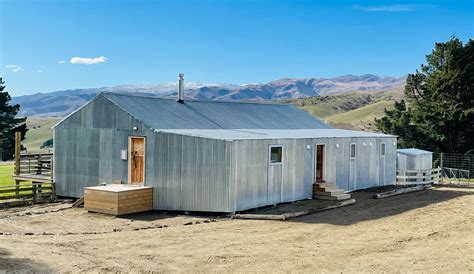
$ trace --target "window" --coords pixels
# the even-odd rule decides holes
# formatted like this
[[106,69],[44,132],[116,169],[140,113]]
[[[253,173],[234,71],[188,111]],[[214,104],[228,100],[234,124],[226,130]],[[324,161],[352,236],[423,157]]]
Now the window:
[[385,156],[386,152],[386,145],[385,143],[381,143],[380,146],[380,156],[383,157]]
[[270,163],[273,164],[278,164],[282,162],[282,146],[271,146],[270,149]]
[[351,143],[350,146],[350,159],[355,159],[356,157],[356,145],[355,143]]

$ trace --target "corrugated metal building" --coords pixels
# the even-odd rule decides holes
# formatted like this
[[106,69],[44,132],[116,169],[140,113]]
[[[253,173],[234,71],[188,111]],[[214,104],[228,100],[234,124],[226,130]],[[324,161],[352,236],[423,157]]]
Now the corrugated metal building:
[[165,210],[232,212],[278,203],[311,198],[313,180],[333,181],[340,188],[349,191],[394,183],[396,179],[396,137],[382,134],[334,129],[291,105],[252,103],[185,101],[180,103],[174,100],[145,96],[103,93],[56,125],[54,129],[54,174],[58,195],[76,197],[82,196],[84,187],[97,185],[102,182],[110,183],[118,181],[141,184],[154,187],[154,208]]
[[397,149],[397,169],[402,171],[411,170],[432,170],[432,152],[424,150],[413,148],[407,148],[405,149]]

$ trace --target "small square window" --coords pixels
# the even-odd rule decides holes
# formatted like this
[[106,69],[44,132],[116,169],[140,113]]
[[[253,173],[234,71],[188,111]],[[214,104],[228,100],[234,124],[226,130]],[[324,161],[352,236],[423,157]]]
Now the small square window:
[[386,152],[386,145],[385,143],[381,143],[380,150],[380,154],[382,157],[385,156]]
[[350,159],[355,159],[356,157],[356,145],[355,143],[351,143],[350,146]]
[[274,146],[270,147],[270,163],[272,164],[281,163],[282,161],[282,147],[280,146]]

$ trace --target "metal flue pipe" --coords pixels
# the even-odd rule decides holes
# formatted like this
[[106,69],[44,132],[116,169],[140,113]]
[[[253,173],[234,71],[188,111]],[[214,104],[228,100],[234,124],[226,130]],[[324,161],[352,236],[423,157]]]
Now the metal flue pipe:
[[184,75],[185,74],[181,73],[179,75],[179,86],[177,102],[180,103],[184,103]]

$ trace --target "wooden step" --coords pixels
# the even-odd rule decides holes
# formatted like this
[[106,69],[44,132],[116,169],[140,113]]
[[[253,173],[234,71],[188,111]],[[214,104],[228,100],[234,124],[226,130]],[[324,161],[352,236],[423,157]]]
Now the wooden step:
[[313,189],[314,187],[326,189],[329,188],[337,188],[333,183],[329,183],[327,182],[325,183],[314,183],[313,185]]
[[334,189],[336,190],[318,191],[313,191],[313,195],[317,195],[334,196],[340,194],[344,194],[344,191],[340,189]]
[[349,194],[338,194],[333,196],[321,195],[317,195],[313,197],[317,199],[328,200],[338,200],[338,201],[342,200],[346,200],[351,198],[351,195]]
[[313,186],[313,193],[318,192],[326,192],[330,191],[329,192],[341,190],[342,189],[340,189],[336,187],[321,188]]

